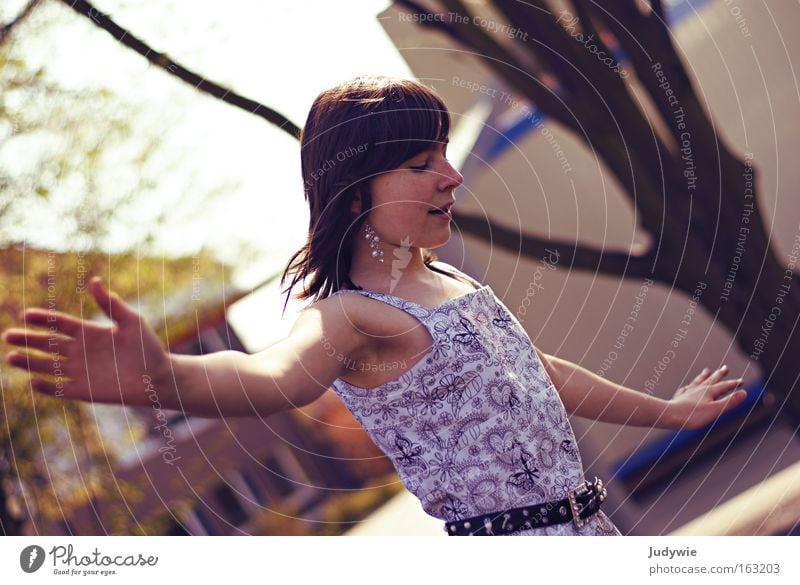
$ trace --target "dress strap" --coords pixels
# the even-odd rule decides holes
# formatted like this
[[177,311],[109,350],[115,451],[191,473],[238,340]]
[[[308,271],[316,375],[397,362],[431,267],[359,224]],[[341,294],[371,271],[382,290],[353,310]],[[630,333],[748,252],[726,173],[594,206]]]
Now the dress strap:
[[437,260],[430,263],[431,265],[435,265],[435,267],[445,272],[459,276],[475,286],[478,289],[484,286],[481,282],[461,271],[449,264],[440,260]]
[[[328,296],[334,296],[338,294],[346,292],[355,293],[386,303],[412,315],[422,320],[429,316],[435,309],[428,308],[411,301],[389,294],[360,289],[340,289]],[[460,277],[474,286],[476,290],[483,288],[483,284],[447,263],[438,260],[430,263],[435,270],[446,274],[451,277]]]
[[423,319],[429,316],[430,312],[426,308],[405,299],[388,294],[365,290],[353,289],[341,289],[329,295],[331,297],[343,293],[355,293],[383,302],[399,309],[419,319]]

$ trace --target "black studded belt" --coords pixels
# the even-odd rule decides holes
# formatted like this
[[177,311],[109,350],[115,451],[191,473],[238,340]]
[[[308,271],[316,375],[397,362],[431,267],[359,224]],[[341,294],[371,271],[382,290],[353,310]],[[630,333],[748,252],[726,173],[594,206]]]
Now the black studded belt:
[[591,482],[586,480],[575,489],[568,492],[567,496],[561,500],[538,504],[534,504],[445,523],[444,529],[449,536],[493,535],[504,534],[526,529],[541,527],[573,521],[578,528],[586,524],[587,518],[596,513],[607,496],[607,491],[601,479],[596,478]]

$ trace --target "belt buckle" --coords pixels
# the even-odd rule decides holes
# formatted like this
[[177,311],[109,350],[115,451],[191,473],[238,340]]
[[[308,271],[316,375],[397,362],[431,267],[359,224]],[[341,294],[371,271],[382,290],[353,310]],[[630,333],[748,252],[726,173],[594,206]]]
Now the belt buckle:
[[600,479],[595,476],[594,480],[591,483],[585,480],[576,488],[568,492],[568,499],[576,528],[580,528],[588,522],[588,518],[584,519],[580,517],[580,513],[587,507],[577,501],[577,497],[585,495],[589,493],[590,489],[593,490],[595,495],[591,498],[587,505],[592,505],[597,499],[601,504],[607,496],[607,491]]
[[573,518],[576,528],[580,528],[586,524],[588,520],[580,518],[580,513],[584,508],[583,504],[577,502],[576,498],[585,494],[588,493],[587,481],[585,479],[578,487],[573,490],[568,491],[567,495]]

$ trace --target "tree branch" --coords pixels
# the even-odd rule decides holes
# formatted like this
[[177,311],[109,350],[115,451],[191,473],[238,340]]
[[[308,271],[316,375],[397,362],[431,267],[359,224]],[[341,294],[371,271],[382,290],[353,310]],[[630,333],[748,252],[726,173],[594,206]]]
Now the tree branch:
[[196,89],[209,94],[227,103],[263,118],[296,138],[299,137],[300,128],[283,115],[260,103],[240,95],[226,88],[205,79],[196,73],[171,60],[165,53],[157,52],[144,42],[117,24],[106,14],[102,13],[89,2],[84,0],[60,0],[65,4],[83,16],[87,17],[96,25],[111,34],[116,40],[145,57],[150,63],[164,70],[191,85]]
[[[528,71],[511,52],[486,34],[473,23],[471,16],[462,3],[455,0],[444,0],[445,5],[451,12],[464,17],[454,24],[452,18],[448,22],[440,18],[437,28],[468,49],[473,56],[485,62],[487,67],[500,76],[509,86],[530,99],[551,117],[577,133],[580,129],[572,113],[561,98],[552,93],[545,83],[535,74]],[[408,0],[398,0],[398,3],[411,12],[427,16],[435,14],[419,6],[423,12],[417,12],[417,4]],[[420,25],[432,18],[420,18]]]
[[4,44],[7,39],[9,38],[10,34],[14,28],[28,17],[40,2],[42,0],[30,0],[17,16],[9,22],[1,27],[0,28],[0,45]]
[[469,215],[453,211],[453,224],[462,232],[479,238],[492,245],[496,245],[511,252],[519,253],[528,258],[544,258],[552,251],[558,252],[558,258],[563,258],[568,262],[570,267],[611,275],[617,277],[624,276],[653,277],[652,263],[653,257],[652,248],[640,256],[621,252],[610,252],[571,242],[541,238],[499,225],[484,216]]
[[583,0],[572,0],[572,5],[576,12],[580,22],[580,25],[586,36],[593,35],[597,42],[606,53],[611,54],[609,47],[604,43],[597,28],[596,27]]
[[464,46],[469,47],[469,41],[456,29],[449,26],[439,18],[438,19],[436,14],[413,0],[396,0],[396,4],[405,8],[407,12],[427,17],[425,18],[420,18],[418,24],[423,27],[427,27],[442,32],[457,41]]
[[539,0],[532,0],[523,4],[515,0],[496,0],[492,3],[505,17],[509,22],[529,34],[531,42],[520,43],[525,50],[545,63],[548,69],[560,82],[562,97],[573,98],[578,91],[579,77],[579,66],[574,63],[582,60],[582,52],[576,49],[563,27],[557,24],[550,10]]

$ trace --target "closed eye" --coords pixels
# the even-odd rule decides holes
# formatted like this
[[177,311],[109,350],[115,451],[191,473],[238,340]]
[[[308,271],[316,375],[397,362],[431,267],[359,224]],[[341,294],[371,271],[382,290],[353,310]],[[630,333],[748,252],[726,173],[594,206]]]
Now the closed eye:
[[[447,160],[447,149],[448,141],[445,141],[440,147],[438,146],[433,147],[429,150],[434,151],[441,147],[442,155],[443,159]],[[426,170],[428,167],[428,159],[424,164],[416,166],[409,166],[408,168],[414,171],[418,172]]]

